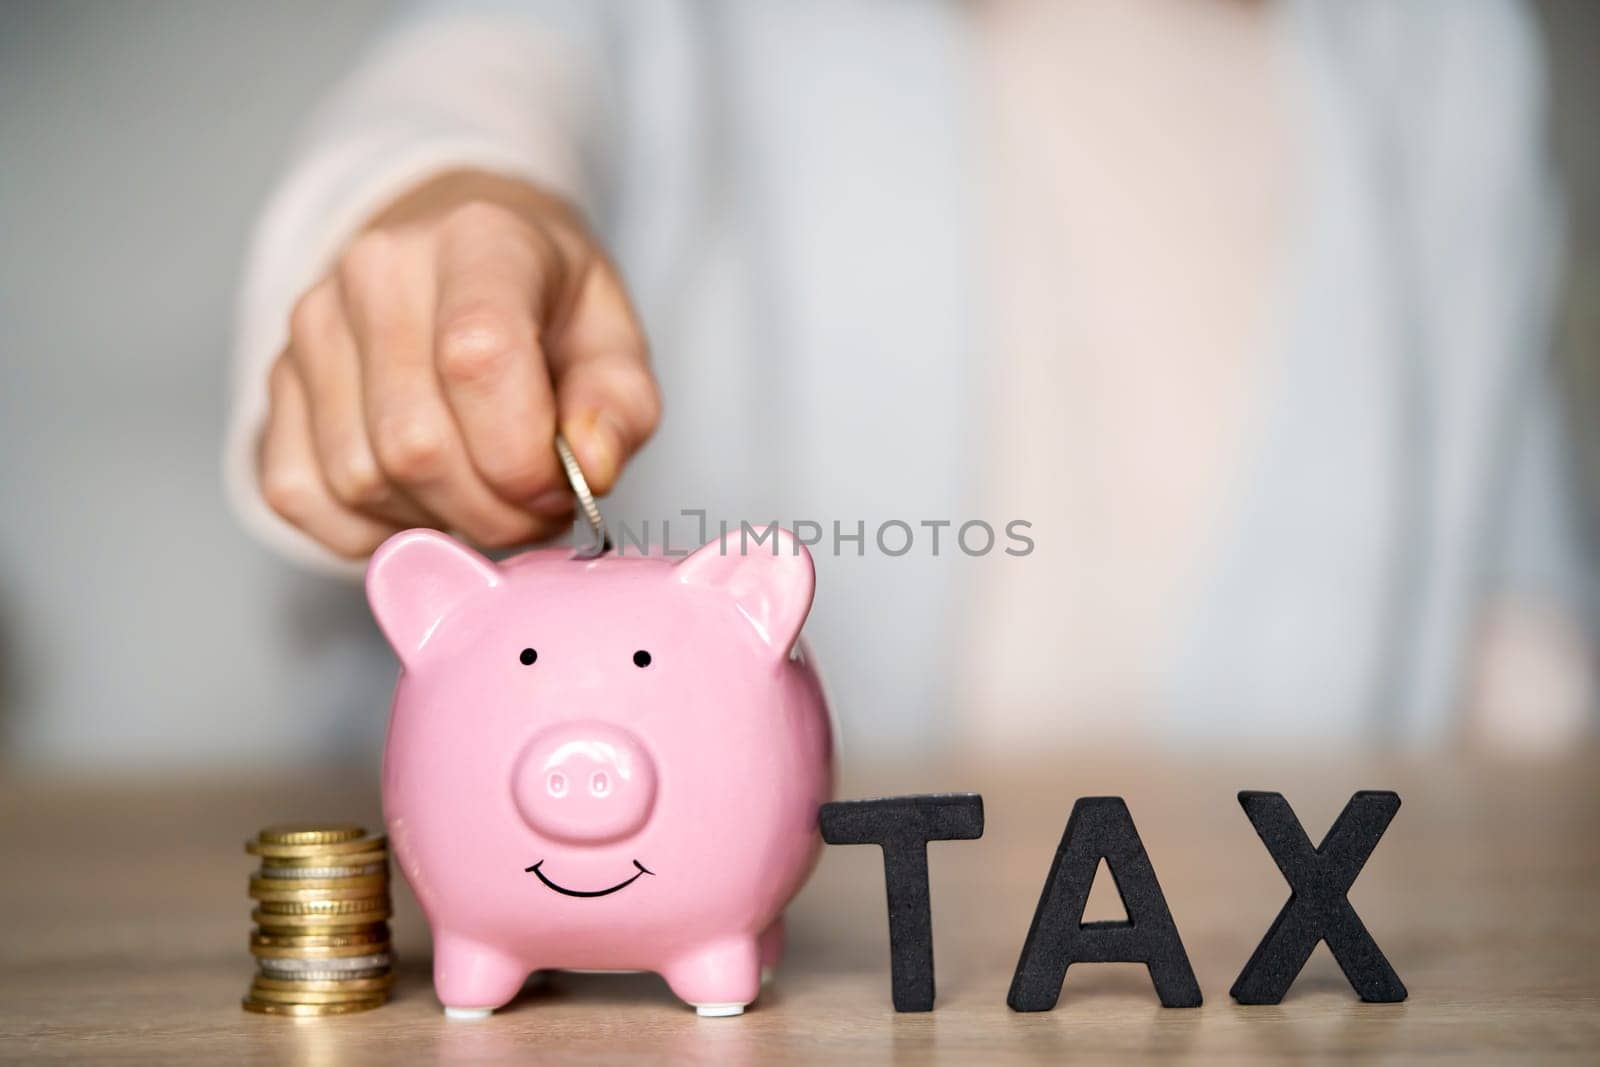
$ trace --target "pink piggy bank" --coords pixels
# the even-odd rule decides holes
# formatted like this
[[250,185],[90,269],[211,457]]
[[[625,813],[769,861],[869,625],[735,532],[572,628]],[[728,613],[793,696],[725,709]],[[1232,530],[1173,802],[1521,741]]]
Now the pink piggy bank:
[[496,564],[440,533],[416,529],[393,536],[372,558],[365,583],[373,612],[402,663],[384,757],[383,800],[393,850],[433,930],[435,990],[451,1017],[482,1017],[511,1000],[537,969],[651,970],[703,1015],[737,1015],[757,997],[763,970],[776,964],[783,942],[782,912],[807,877],[819,853],[818,810],[832,789],[832,732],[819,680],[798,638],[811,603],[815,576],[810,555],[784,530],[760,544],[733,534],[680,559],[614,555],[583,561],[564,548],[532,551]]

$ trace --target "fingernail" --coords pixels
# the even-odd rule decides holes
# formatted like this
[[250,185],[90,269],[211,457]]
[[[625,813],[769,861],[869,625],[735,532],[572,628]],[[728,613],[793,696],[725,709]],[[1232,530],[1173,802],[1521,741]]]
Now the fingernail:
[[570,491],[563,489],[553,489],[540,494],[527,503],[528,509],[533,513],[552,518],[562,517],[573,510],[574,499]]
[[574,451],[587,481],[596,493],[603,493],[613,485],[617,476],[622,454],[622,436],[612,419],[603,412],[596,412],[575,420],[564,431]]

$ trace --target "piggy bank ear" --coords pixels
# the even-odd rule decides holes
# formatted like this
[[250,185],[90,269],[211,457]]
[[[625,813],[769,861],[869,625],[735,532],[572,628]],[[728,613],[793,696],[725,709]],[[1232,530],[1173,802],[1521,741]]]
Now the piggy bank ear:
[[493,563],[446,535],[430,529],[413,529],[393,535],[374,553],[367,569],[365,582],[368,600],[377,622],[403,664],[409,664],[422,649],[445,615],[472,594],[497,586],[501,575]]
[[808,550],[787,531],[775,526],[765,532],[734,530],[687,556],[674,568],[678,580],[685,584],[720,590],[729,596],[760,639],[777,657],[787,657],[810,610],[815,584],[814,564]]

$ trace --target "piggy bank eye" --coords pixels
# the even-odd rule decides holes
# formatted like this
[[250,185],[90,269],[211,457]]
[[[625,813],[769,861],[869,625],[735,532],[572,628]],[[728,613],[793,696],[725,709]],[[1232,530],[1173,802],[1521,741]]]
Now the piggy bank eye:
[[633,656],[633,661],[636,666],[640,668],[646,668],[651,664],[652,660],[651,654],[645,650],[637,650]]
[[524,648],[521,652],[519,657],[520,661],[523,665],[532,665],[537,661],[538,655],[535,649],[531,648]]

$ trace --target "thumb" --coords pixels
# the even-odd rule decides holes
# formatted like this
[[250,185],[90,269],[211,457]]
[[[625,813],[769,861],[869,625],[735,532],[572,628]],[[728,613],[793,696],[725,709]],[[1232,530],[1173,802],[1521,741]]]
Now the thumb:
[[619,279],[610,265],[599,259],[588,273],[566,322],[549,353],[555,388],[559,425],[593,491],[600,496],[612,489],[626,461],[648,440],[659,422],[661,406],[659,390],[649,363],[648,346]]

